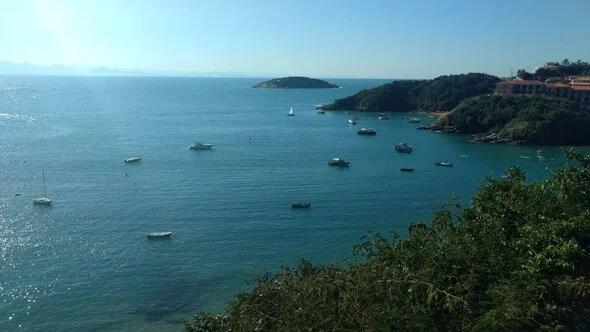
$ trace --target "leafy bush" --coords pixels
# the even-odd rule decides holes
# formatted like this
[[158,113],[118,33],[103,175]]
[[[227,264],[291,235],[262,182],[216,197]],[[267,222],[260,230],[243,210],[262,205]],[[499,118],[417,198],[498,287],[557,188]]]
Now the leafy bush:
[[391,240],[374,234],[357,246],[355,258],[345,265],[314,266],[303,259],[296,268],[283,268],[280,273],[263,275],[255,288],[236,297],[229,305],[224,315],[198,314],[186,326],[187,331],[378,331],[407,330],[430,331],[530,331],[535,330],[590,331],[590,176],[589,159],[574,151],[568,151],[573,160],[546,180],[538,183],[528,183],[525,175],[519,168],[510,168],[504,178],[491,179],[478,190],[470,207],[462,210],[455,204],[449,205],[436,214],[430,224],[412,224],[407,239],[400,240],[396,235]]

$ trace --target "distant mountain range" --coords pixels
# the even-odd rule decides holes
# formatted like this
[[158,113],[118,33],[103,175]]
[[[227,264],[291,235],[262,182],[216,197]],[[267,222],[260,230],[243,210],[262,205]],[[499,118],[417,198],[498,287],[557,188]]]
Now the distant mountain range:
[[251,77],[255,76],[243,73],[231,72],[208,72],[186,71],[143,70],[114,68],[102,66],[84,66],[46,65],[48,66],[25,63],[19,63],[4,61],[0,61],[0,75],[53,75],[76,76],[176,76],[199,77]]

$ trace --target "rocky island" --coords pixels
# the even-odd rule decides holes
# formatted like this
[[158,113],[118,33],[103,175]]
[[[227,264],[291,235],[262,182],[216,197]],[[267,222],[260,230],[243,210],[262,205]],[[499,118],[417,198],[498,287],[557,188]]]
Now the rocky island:
[[320,89],[335,88],[339,88],[339,86],[331,83],[324,80],[306,77],[294,76],[289,77],[277,78],[262,82],[257,84],[252,87],[257,88],[264,88],[287,89]]
[[501,80],[495,76],[479,73],[468,73],[470,74],[447,75],[428,80],[404,80],[396,81],[371,89],[366,89],[346,98],[338,99],[332,103],[319,107],[324,110],[345,110],[369,112],[405,112],[419,110],[436,112],[449,111],[458,105],[460,101],[466,98],[494,92],[495,84]]

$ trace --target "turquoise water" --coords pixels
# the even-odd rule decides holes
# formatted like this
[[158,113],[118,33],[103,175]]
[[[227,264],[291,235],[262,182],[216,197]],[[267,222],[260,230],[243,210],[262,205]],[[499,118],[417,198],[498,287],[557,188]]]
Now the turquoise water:
[[[487,176],[500,176],[508,165],[518,164],[536,180],[549,174],[546,168],[561,164],[559,148],[544,148],[546,163],[535,158],[537,148],[470,144],[467,137],[418,131],[399,114],[380,122],[375,115],[359,115],[358,126],[373,127],[379,131],[376,137],[358,137],[355,128],[347,125],[348,114],[333,111],[319,116],[313,106],[386,82],[377,80],[333,80],[344,88],[327,90],[270,90],[250,88],[258,79],[26,77],[2,77],[0,85],[0,330],[122,330],[139,329],[159,331],[174,330],[196,310],[219,310],[230,297],[249,286],[245,282],[304,256],[316,263],[337,261],[351,252],[352,245],[369,231],[404,233],[410,222],[425,220],[454,194],[465,204]],[[42,169],[46,173],[48,195],[55,201],[51,208],[32,206],[31,199],[42,194]],[[144,235],[149,231],[174,231],[171,240],[148,241]],[[328,168],[327,160],[338,155],[352,162],[349,169]],[[190,151],[186,148],[196,139],[216,144],[212,151]],[[394,154],[392,146],[404,140],[416,147],[414,154]],[[289,203],[296,201],[313,201],[311,210],[290,210]],[[455,163],[453,168],[434,167],[434,161],[446,159]],[[142,163],[125,165],[122,159],[137,155],[143,157]],[[415,173],[400,173],[399,167],[416,167]],[[295,109],[296,117],[286,117],[290,107]]]

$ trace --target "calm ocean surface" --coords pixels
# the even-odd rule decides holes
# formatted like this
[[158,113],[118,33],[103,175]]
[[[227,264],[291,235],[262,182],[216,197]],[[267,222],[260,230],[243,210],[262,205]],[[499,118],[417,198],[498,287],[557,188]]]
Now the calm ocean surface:
[[[353,245],[370,230],[385,233],[393,230],[404,234],[409,223],[426,220],[454,194],[465,204],[487,176],[500,176],[508,165],[520,165],[535,180],[548,175],[551,167],[562,164],[560,148],[544,148],[545,162],[535,159],[537,148],[470,144],[467,137],[419,131],[400,114],[381,122],[373,115],[359,115],[358,125],[378,129],[377,137],[358,137],[355,128],[347,125],[348,114],[340,111],[317,115],[313,107],[386,82],[381,80],[332,80],[344,88],[325,90],[279,90],[250,88],[258,79],[47,77],[0,77],[0,330],[154,330],[176,330],[197,310],[219,310],[230,297],[249,286],[245,282],[285,264],[293,264],[302,255],[317,263],[338,261],[350,253]],[[42,169],[47,177],[47,195],[55,201],[51,208],[33,206],[31,199],[43,193]],[[327,160],[338,155],[352,162],[349,169],[328,168]],[[171,240],[147,241],[145,233],[151,231],[174,231]],[[391,146],[404,140],[416,147],[413,155],[394,153]],[[212,151],[190,151],[186,148],[196,139],[216,144]],[[290,210],[289,203],[296,201],[313,201],[311,210]],[[139,164],[125,165],[122,159],[136,155],[144,158]],[[434,167],[434,162],[443,159],[456,163],[454,168]],[[415,173],[400,173],[399,167],[416,167]],[[286,117],[290,107],[295,108],[296,117]]]

